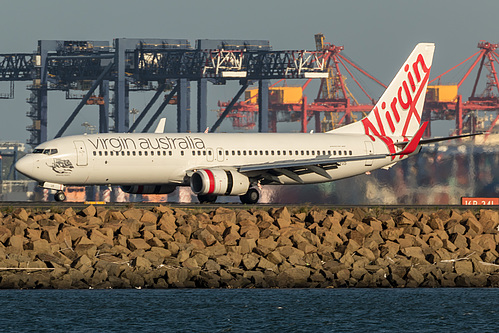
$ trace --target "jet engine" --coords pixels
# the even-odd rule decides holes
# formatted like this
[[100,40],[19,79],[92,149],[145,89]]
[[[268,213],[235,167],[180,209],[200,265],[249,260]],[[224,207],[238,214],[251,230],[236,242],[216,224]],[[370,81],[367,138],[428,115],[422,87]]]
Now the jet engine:
[[168,194],[173,192],[176,188],[176,186],[170,185],[133,185],[129,186],[121,186],[121,188],[124,192],[132,194]]
[[204,169],[196,171],[191,177],[190,182],[192,191],[198,195],[242,195],[246,193],[250,185],[248,177],[236,171],[219,169]]

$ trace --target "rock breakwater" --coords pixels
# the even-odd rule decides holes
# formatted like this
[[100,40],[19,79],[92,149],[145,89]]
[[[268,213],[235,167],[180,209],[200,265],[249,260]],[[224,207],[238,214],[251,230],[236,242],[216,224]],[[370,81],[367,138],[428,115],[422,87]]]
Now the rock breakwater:
[[340,210],[286,208],[234,210],[221,207],[211,211],[185,210],[162,206],[148,210],[132,208],[123,210],[89,206],[79,212],[69,208],[63,211],[31,211],[23,209],[0,213],[0,288],[194,288],[343,287],[499,287],[499,211],[490,209],[472,210],[443,209],[439,210],[398,210],[357,208]]

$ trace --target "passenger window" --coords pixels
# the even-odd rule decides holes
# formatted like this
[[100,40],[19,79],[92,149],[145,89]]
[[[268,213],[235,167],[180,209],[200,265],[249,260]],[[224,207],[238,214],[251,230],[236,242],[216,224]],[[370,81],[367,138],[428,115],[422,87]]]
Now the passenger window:
[[259,153],[261,153],[259,154],[263,156],[263,151],[261,149]]
[[110,156],[113,156],[114,155],[113,151],[110,151]]
[[169,156],[172,156],[172,151],[169,151]]
[[245,157],[246,155],[246,151],[244,149],[243,154]]
[[337,154],[336,151],[333,151],[333,155],[336,155]]
[[203,151],[203,156],[206,156],[206,151]]
[[258,155],[258,151],[256,150],[254,150],[254,155]]
[[241,151],[238,150],[237,153],[237,155],[241,156],[239,155],[241,155]]
[[302,149],[301,154],[302,155],[304,155],[304,151]]
[[329,149],[328,151],[328,155],[331,155],[331,151]]
[[96,156],[96,151],[93,151],[93,156]]
[[136,156],[136,151],[133,151],[132,154],[134,156]]
[[314,155],[315,155],[315,151],[311,151],[311,154]]
[[338,151],[338,155],[342,155],[342,152],[340,151]]
[[278,155],[280,155],[280,151],[278,149],[277,154]]
[[192,156],[195,156],[195,151],[192,151]]
[[295,151],[295,155],[299,155],[298,151]]
[[353,153],[350,149],[349,154],[349,155],[353,155]]
[[269,151],[267,149],[265,152],[265,155],[269,155]]
[[248,155],[252,155],[252,151],[250,149],[248,152]]
[[282,151],[283,155],[286,155],[286,151],[284,150]]
[[108,156],[108,151],[105,151],[104,154],[106,156]]
[[326,155],[326,151],[323,151],[323,155]]
[[307,149],[306,154],[307,155],[311,154],[310,153]]
[[210,156],[212,155],[212,151],[210,149],[208,152],[209,157]]
[[345,149],[344,154],[345,155],[347,155],[347,151]]
[[181,153],[181,156],[184,156],[184,151],[179,152]]
[[142,151],[137,152],[139,153],[139,156],[142,156]]
[[146,150],[144,153],[145,156],[148,156],[148,152]]
[[271,154],[272,155],[274,155],[274,151],[272,149]]

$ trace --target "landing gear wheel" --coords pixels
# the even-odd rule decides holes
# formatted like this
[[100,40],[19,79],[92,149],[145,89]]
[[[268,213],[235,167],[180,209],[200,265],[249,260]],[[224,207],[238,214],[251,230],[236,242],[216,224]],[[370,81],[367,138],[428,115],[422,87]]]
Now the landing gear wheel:
[[60,191],[57,191],[54,196],[55,201],[60,202],[64,201],[66,200],[66,196],[64,192]]
[[199,194],[198,196],[197,196],[200,203],[215,203],[217,199],[217,195],[210,194],[204,195]]
[[258,190],[254,188],[249,188],[246,194],[240,196],[240,199],[243,204],[256,204],[258,201],[260,196]]

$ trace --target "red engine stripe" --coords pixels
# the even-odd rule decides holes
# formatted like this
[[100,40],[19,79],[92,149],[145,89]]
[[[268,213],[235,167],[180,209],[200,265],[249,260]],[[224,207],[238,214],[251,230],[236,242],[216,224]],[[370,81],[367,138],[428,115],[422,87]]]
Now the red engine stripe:
[[207,169],[203,170],[206,172],[209,178],[209,187],[208,194],[210,194],[214,192],[215,188],[215,181],[214,176],[211,170]]

